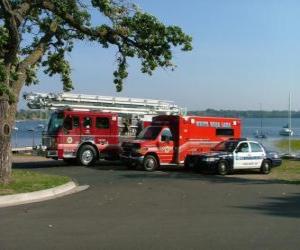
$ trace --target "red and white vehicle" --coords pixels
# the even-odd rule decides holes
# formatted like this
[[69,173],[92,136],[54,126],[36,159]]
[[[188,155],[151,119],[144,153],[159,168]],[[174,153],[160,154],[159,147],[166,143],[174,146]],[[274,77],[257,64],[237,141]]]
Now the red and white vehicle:
[[33,93],[23,94],[29,108],[34,109],[49,109],[56,110],[52,114],[43,137],[43,144],[46,148],[47,157],[69,161],[76,159],[83,165],[92,165],[94,161],[100,158],[105,158],[114,159],[118,158],[120,150],[120,143],[123,139],[134,138],[138,132],[151,123],[152,117],[161,114],[177,114],[181,113],[181,108],[169,101],[149,99],[118,97],[114,97],[95,95],[90,95],[66,93],[55,94]]
[[47,130],[44,134],[43,139],[43,143],[46,147],[47,157],[55,159],[62,159],[66,161],[71,161],[76,159],[83,165],[92,165],[98,158],[114,158],[118,156],[119,152],[119,136],[118,119],[117,114],[92,111],[76,111],[68,109],[53,112],[49,121]]
[[241,120],[234,118],[206,117],[171,115],[162,115],[153,118],[153,122],[139,134],[136,140],[125,142],[122,143],[122,153],[121,158],[128,166],[132,167],[138,164],[143,165],[144,169],[148,171],[153,171],[161,165],[182,165],[187,164],[186,160],[188,155],[196,154],[200,152],[207,152],[215,145],[221,141],[231,138],[241,138]]

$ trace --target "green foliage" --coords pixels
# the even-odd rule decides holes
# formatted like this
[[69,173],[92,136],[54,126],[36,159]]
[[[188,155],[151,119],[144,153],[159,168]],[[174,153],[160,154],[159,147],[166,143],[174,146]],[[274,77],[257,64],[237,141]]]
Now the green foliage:
[[55,187],[66,183],[70,181],[69,177],[53,175],[43,174],[31,171],[23,170],[14,170],[12,173],[12,182],[7,185],[0,184],[0,195],[3,195],[21,193],[30,192],[42,190]]
[[[289,146],[289,142],[288,139],[284,139],[280,140],[275,143],[276,147],[277,147],[282,150],[287,151]],[[294,151],[299,151],[300,149],[300,140],[294,139],[292,139],[291,142],[291,150]]]
[[[141,62],[141,71],[151,75],[157,67],[169,68],[174,69],[175,66],[172,61],[172,48],[179,46],[184,52],[192,49],[191,43],[192,39],[176,26],[166,26],[153,16],[143,12],[133,4],[123,0],[90,0],[91,6],[88,1],[74,0],[45,0],[41,1],[17,0],[10,1],[0,0],[0,95],[7,95],[12,99],[15,89],[15,82],[22,81],[16,85],[23,84],[29,85],[38,83],[36,73],[39,67],[44,67],[44,72],[49,75],[60,74],[64,92],[72,90],[71,69],[66,55],[72,51],[74,43],[78,40],[85,40],[97,42],[105,48],[112,46],[116,47],[118,53],[117,60],[117,68],[113,73],[117,92],[122,90],[124,80],[128,77],[128,58],[135,57],[139,58]],[[94,26],[91,22],[91,12],[93,8],[110,20],[104,24]],[[8,84],[4,78],[9,75]]]

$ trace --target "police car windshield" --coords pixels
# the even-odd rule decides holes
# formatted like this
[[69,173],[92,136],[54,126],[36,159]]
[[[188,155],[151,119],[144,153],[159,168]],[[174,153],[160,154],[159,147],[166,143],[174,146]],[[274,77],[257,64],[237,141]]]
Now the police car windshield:
[[142,131],[140,133],[137,137],[137,139],[148,140],[152,140],[156,139],[160,132],[161,132],[162,128],[163,127],[148,127],[146,128]]
[[238,143],[238,141],[224,141],[218,144],[214,147],[211,149],[214,151],[220,151],[229,152],[233,152],[236,147]]
[[62,127],[63,123],[64,116],[63,113],[58,113],[56,112],[52,114],[48,124],[48,132],[49,134],[53,134],[57,133],[60,128]]

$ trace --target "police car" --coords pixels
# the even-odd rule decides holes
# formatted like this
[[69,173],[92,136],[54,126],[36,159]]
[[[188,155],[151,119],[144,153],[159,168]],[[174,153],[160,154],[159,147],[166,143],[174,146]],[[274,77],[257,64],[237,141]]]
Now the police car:
[[186,164],[190,167],[196,167],[202,169],[208,169],[216,172],[221,175],[225,175],[231,173],[235,170],[250,169],[258,169],[264,174],[268,174],[273,166],[280,166],[282,161],[278,154],[279,153],[267,151],[261,143],[241,138],[242,139],[232,139],[224,141],[218,144],[209,152],[204,154],[194,155],[189,156]]

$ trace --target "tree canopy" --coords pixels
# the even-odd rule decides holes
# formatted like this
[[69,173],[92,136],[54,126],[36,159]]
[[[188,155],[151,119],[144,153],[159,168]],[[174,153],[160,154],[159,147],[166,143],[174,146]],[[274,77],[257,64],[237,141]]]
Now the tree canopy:
[[[70,64],[65,55],[71,52],[77,40],[86,40],[99,43],[105,48],[112,46],[117,48],[117,68],[113,73],[116,90],[121,92],[124,80],[127,76],[128,58],[135,57],[139,58],[141,63],[141,72],[151,74],[157,67],[170,68],[174,67],[172,60],[172,48],[178,46],[184,51],[192,50],[192,38],[184,33],[178,26],[167,26],[160,22],[156,17],[144,12],[135,5],[124,0],[4,0],[0,0],[0,96],[7,96],[10,102],[14,102],[18,97],[21,88],[24,84],[28,85],[37,83],[37,69],[42,66],[45,73],[49,75],[60,74],[64,92],[73,89]],[[107,18],[107,22],[97,25],[91,23],[91,11],[97,12]]]

